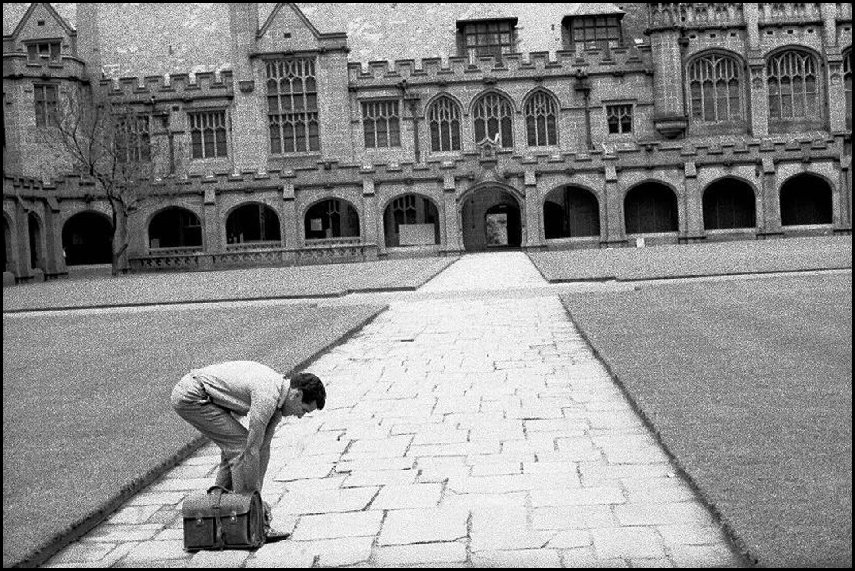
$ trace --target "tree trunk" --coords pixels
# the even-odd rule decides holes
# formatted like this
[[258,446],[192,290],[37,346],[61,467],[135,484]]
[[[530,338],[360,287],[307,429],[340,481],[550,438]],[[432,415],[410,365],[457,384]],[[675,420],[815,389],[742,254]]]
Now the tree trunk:
[[124,274],[129,272],[128,251],[129,244],[128,233],[128,216],[126,211],[117,204],[115,206],[115,225],[112,244],[113,251],[112,260],[112,275],[115,276],[120,273]]

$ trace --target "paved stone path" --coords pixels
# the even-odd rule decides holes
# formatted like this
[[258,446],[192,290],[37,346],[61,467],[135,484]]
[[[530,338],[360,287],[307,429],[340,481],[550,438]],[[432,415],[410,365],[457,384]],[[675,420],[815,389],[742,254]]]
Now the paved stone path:
[[543,280],[523,254],[506,252],[464,257],[422,289],[429,291],[462,291],[457,297],[414,299],[397,302],[349,341],[327,353],[309,367],[328,384],[327,409],[283,423],[274,440],[264,497],[272,506],[277,527],[292,530],[293,539],[265,546],[255,552],[237,551],[184,553],[180,505],[187,492],[208,487],[219,455],[215,446],[207,446],[132,500],[106,522],[47,562],[53,567],[106,566],[276,567],[377,566],[575,567],[580,566],[739,566],[719,527],[681,479],[574,327],[556,296],[505,299],[495,293],[487,298],[465,296],[479,285],[542,286]]

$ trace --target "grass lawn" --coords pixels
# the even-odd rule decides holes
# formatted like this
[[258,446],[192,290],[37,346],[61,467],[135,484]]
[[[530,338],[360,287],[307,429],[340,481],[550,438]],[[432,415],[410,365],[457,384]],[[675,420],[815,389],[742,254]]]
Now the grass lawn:
[[639,280],[754,273],[789,272],[810,270],[852,268],[852,236],[818,236],[757,241],[743,241],[657,246],[642,248],[585,249],[530,252],[528,256],[549,282],[565,282],[595,280]]
[[6,568],[118,495],[127,486],[160,464],[170,461],[182,448],[197,439],[198,433],[172,411],[169,398],[174,385],[189,369],[224,360],[239,359],[258,360],[285,374],[375,315],[383,308],[364,306],[322,307],[303,304],[265,307],[128,310],[55,316],[3,316],[3,563]]
[[66,279],[7,287],[3,291],[3,312],[53,308],[73,308],[209,301],[314,297],[338,297],[350,292],[387,290],[413,290],[422,285],[455,261],[455,257],[430,257],[426,258],[398,259],[359,263],[347,263],[293,267],[259,268],[197,272],[140,273],[114,277],[106,276]]
[[806,275],[800,276],[649,286],[634,292],[572,295],[562,299],[574,320],[681,465],[748,551],[763,566],[852,566],[852,274],[830,276]]

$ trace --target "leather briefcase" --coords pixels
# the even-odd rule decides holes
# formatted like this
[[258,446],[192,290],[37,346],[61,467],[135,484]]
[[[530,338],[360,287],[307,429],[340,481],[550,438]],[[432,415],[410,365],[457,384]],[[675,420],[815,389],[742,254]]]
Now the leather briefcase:
[[264,544],[264,511],[260,493],[256,491],[250,494],[233,493],[219,486],[213,486],[206,492],[194,492],[185,499],[182,507],[184,539],[184,549],[188,551],[233,549],[256,549]]

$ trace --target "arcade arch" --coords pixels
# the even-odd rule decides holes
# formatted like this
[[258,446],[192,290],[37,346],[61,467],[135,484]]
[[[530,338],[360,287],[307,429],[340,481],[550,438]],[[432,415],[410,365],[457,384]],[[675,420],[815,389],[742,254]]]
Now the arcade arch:
[[360,237],[360,224],[358,212],[352,204],[345,200],[336,198],[331,198],[320,201],[308,208],[304,217],[305,227],[305,240],[336,238]]
[[510,192],[499,187],[489,186],[473,191],[463,198],[461,206],[461,226],[465,251],[481,251],[491,248],[507,247],[516,248],[522,245],[522,207],[517,198]]
[[586,189],[581,187],[568,185],[553,190],[546,196],[543,207],[544,229],[545,239],[551,239],[596,236],[600,235],[599,203],[595,195]]
[[678,232],[678,206],[676,194],[667,186],[658,182],[647,182],[637,185],[628,191],[624,200],[624,214],[627,234]]
[[794,176],[785,181],[781,188],[779,197],[780,203],[781,222],[782,226],[829,224],[833,223],[832,190],[829,184],[824,178],[808,173],[802,173]]
[[752,187],[744,181],[733,178],[724,178],[715,181],[706,188],[703,195],[703,217],[705,230],[752,228],[756,227],[756,198]]
[[203,247],[201,220],[194,212],[182,207],[168,207],[153,216],[148,226],[149,242],[150,248],[176,248]]
[[384,224],[385,243],[386,247],[433,245],[439,244],[439,216],[437,207],[429,198],[415,194],[403,194],[392,199],[385,209],[383,218]]
[[112,262],[112,238],[113,230],[111,221],[108,217],[100,213],[92,211],[84,211],[73,215],[64,223],[62,231],[62,244],[66,265],[71,266],[89,264],[106,264]]
[[226,219],[226,244],[237,244],[251,242],[273,242],[281,240],[280,220],[276,212],[270,207],[261,203],[247,203],[239,206],[232,210]]

